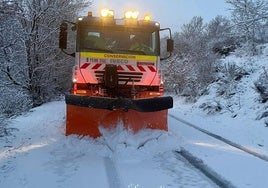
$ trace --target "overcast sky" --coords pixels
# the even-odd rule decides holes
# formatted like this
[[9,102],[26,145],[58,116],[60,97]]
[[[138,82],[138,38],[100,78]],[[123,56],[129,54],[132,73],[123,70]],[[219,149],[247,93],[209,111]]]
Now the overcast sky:
[[131,9],[138,10],[140,13],[140,17],[148,13],[152,15],[152,19],[160,22],[162,28],[167,27],[171,27],[173,30],[178,31],[180,27],[184,24],[189,22],[194,16],[201,16],[207,23],[218,15],[228,16],[230,12],[228,10],[228,6],[225,2],[225,0],[93,0],[93,4],[89,8],[90,12],[91,10],[95,16],[99,16],[100,9],[105,8],[114,9],[116,18],[122,18],[124,10]]

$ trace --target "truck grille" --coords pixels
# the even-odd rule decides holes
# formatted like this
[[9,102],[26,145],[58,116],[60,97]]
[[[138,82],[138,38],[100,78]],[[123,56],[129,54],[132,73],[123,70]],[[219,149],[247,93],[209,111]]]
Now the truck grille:
[[[143,74],[144,73],[138,72],[118,72],[118,81],[120,82],[124,82],[119,84],[127,84],[128,82],[132,82],[132,81],[136,82],[140,82],[142,78]],[[95,76],[100,80],[102,80],[104,75],[104,71],[95,71]]]

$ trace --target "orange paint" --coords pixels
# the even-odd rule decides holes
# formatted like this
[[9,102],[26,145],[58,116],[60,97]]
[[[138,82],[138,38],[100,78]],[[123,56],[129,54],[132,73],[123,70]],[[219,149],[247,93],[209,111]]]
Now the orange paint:
[[130,110],[126,112],[120,109],[111,111],[110,110],[90,108],[71,105],[67,104],[66,113],[66,135],[75,134],[96,138],[101,136],[101,134],[98,127],[101,126],[104,128],[109,129],[113,128],[117,126],[119,122],[122,122],[125,128],[135,133],[145,128],[163,130],[168,131],[167,120],[167,114],[168,110],[164,110],[155,112],[139,112],[134,110]]

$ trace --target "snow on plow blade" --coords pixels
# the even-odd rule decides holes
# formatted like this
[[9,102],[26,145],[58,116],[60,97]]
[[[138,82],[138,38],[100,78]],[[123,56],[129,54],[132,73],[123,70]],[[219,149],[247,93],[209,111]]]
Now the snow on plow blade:
[[159,97],[144,99],[132,99],[110,98],[93,97],[83,96],[74,95],[68,94],[65,98],[67,106],[66,111],[67,115],[66,120],[66,135],[74,134],[83,135],[88,135],[94,138],[101,136],[101,134],[99,131],[99,126],[109,129],[115,127],[121,121],[125,128],[130,130],[134,132],[134,133],[142,129],[147,128],[163,130],[167,130],[167,115],[168,109],[173,107],[173,101],[172,97]]

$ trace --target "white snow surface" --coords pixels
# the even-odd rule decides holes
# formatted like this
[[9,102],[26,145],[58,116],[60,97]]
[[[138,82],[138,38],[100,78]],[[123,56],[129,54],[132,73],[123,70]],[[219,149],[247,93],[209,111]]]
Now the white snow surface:
[[144,130],[134,135],[124,129],[120,125],[114,130],[102,130],[103,137],[95,140],[88,137],[71,136],[65,137],[65,105],[64,101],[58,101],[45,104],[34,109],[28,114],[18,117],[12,121],[11,127],[16,127],[19,131],[15,131],[12,137],[5,138],[1,143],[0,160],[0,187],[7,187],[14,188],[25,187],[29,188],[44,187],[112,187],[116,188],[121,187],[128,187],[132,188],[145,187],[177,187],[177,181],[181,178],[179,184],[197,188],[197,182],[205,187],[212,187],[210,182],[204,181],[202,176],[195,170],[184,167],[183,162],[177,161],[172,151],[175,150],[180,150],[180,139],[176,136],[169,132],[161,131]]
[[[248,154],[197,131],[169,117],[168,121],[169,127],[169,132],[154,130],[143,130],[134,135],[121,127],[120,123],[115,130],[102,130],[103,137],[95,139],[73,135],[65,137],[65,105],[64,101],[54,101],[33,109],[28,113],[10,120],[9,127],[16,128],[11,136],[0,138],[0,188],[18,188],[25,187],[29,188],[80,187],[143,188],[190,187],[215,187],[216,185],[198,171],[183,160],[178,160],[173,151],[179,151],[183,148],[199,159],[212,170],[235,187],[268,187],[268,162]],[[258,119],[263,111],[268,109],[267,103],[261,103],[259,94],[254,90],[254,83],[263,71],[263,67],[268,68],[268,45],[262,47],[262,53],[254,57],[243,56],[238,58],[236,53],[223,59],[221,63],[227,63],[234,62],[251,74],[242,78],[237,85],[235,94],[227,99],[216,94],[217,84],[212,84],[207,95],[202,96],[196,103],[187,103],[182,97],[174,96],[174,108],[169,110],[169,113],[207,130],[262,154],[268,155],[268,128],[265,123],[267,119]],[[208,114],[199,107],[208,102],[220,104],[225,107],[219,112]]]

